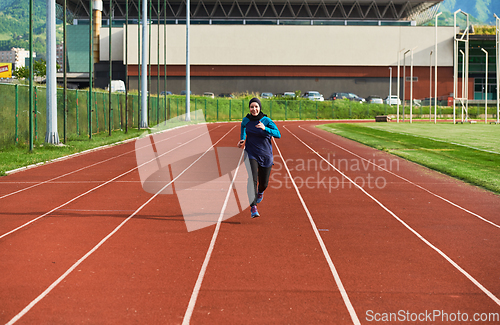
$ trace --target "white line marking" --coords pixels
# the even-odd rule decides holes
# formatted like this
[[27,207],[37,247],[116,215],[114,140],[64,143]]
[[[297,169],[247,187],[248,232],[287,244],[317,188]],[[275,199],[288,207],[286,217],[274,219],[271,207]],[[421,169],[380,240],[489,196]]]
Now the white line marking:
[[[301,126],[298,127],[303,130],[310,133],[323,140],[351,154],[375,166],[381,170],[385,171],[413,185],[434,196],[466,212],[495,227],[500,228],[500,225],[497,224],[469,210],[460,206],[457,204],[435,193],[434,193],[427,189],[399,175],[376,164],[369,160],[364,158],[349,150],[342,147],[337,144],[310,131],[306,129]],[[286,129],[286,126],[283,127]]]
[[[34,185],[21,189],[17,191],[0,196],[0,199],[13,195],[38,186],[44,184],[48,183],[63,177],[79,172],[88,168],[93,167],[98,165],[120,157],[131,153],[136,150],[132,150],[121,154],[98,162],[81,168],[65,174],[56,177],[39,183],[35,183]],[[82,155],[85,153],[92,151],[97,151],[97,147],[96,149],[92,149],[79,153],[63,157],[57,159],[52,161],[53,162],[61,160],[70,158],[77,155]],[[168,140],[185,133],[193,131],[193,129],[187,131],[159,141],[160,142]],[[26,183],[30,183],[28,182],[2,182],[1,184],[10,183],[19,184]],[[146,145],[144,146],[137,149],[140,149],[144,148],[149,146]],[[39,164],[45,164],[44,162]],[[28,167],[22,167],[23,169]]]
[[415,235],[421,240],[445,259],[460,272],[466,277],[482,291],[498,305],[500,306],[500,299],[498,298],[461,267],[443,252],[427,240],[415,230],[406,223],[374,197],[370,194],[364,189],[342,172],[338,169],[326,159],[320,155],[308,145],[300,139],[293,133],[288,129],[284,127],[286,129],[299,141],[305,146],[328,164],[340,174],[348,180],[370,198],[377,204],[391,215],[405,227]]
[[[78,199],[96,190],[133,171],[139,168],[144,165],[157,160],[156,157],[119,175],[79,195],[57,207],[45,213],[6,233],[0,235],[0,239],[1,239],[17,231],[38,220],[61,208]],[[159,156],[162,156],[193,141],[202,136],[208,132],[205,132],[194,138],[164,153]]]
[[307,215],[320,246],[329,266],[335,281],[337,285],[354,324],[361,324],[352,305],[338,273],[334,265],[332,260],[319,232],[310,212],[306,205],[294,180],[283,156],[276,142],[273,137],[273,140],[285,167],[292,183],[298,196]]
[[233,187],[242,159],[244,155],[244,151],[243,149],[239,160],[238,165],[235,171],[235,174],[228,189],[225,200],[218,219],[215,230],[212,237],[206,256],[203,263],[194,288],[189,302],[188,307],[184,316],[182,324],[185,325],[189,324],[194,310],[204,277],[210,260],[221,225],[222,220],[230,195],[233,191]]
[[18,321],[22,317],[28,312],[40,301],[46,296],[87,258],[101,246],[124,225],[165,189],[166,188],[183,174],[192,166],[197,162],[212,148],[234,129],[233,127],[199,157],[171,181],[163,187],[143,204],[132,214],[126,219],[121,223],[95,246],[74,264],[62,275],[20,312],[9,321],[6,325],[11,325]]

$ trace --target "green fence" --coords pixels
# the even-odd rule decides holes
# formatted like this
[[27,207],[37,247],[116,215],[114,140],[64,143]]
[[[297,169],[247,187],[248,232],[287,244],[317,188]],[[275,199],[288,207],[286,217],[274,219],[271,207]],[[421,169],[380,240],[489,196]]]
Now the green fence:
[[[357,103],[346,100],[327,101],[319,102],[300,99],[296,100],[262,99],[262,111],[274,120],[315,119],[371,119],[378,115],[396,114],[396,106]],[[22,85],[0,84],[0,146],[18,143],[27,143],[29,139],[29,87]],[[139,95],[133,93],[128,95],[128,109],[126,113],[125,93],[112,93],[112,106],[110,112],[108,92],[96,90],[92,95],[93,101],[91,119],[92,133],[101,132],[109,132],[109,127],[113,130],[125,130],[125,123],[129,127],[138,127],[140,114],[139,109]],[[223,121],[240,121],[248,112],[248,99],[211,98],[198,96],[192,96],[190,106],[191,114],[204,114],[203,118],[208,122]],[[67,110],[66,137],[89,134],[88,90],[67,90]],[[172,95],[168,96],[149,95],[148,100],[148,125],[152,126],[184,114],[185,110],[185,97]],[[38,85],[35,89],[34,108],[34,142],[43,142],[45,137],[46,123],[46,88]],[[58,88],[58,133],[61,141],[64,133],[63,90]],[[414,118],[427,114],[425,108],[413,108]],[[440,107],[438,113],[440,115],[453,113],[448,109]],[[489,113],[495,114],[494,107]],[[201,116],[193,116],[198,121]]]

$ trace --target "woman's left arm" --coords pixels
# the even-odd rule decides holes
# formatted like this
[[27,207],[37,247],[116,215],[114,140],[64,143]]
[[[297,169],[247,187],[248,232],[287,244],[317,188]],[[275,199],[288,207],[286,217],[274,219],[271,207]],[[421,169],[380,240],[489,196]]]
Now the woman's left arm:
[[261,120],[265,126],[265,131],[275,138],[281,138],[281,135],[279,130],[276,125],[271,119],[266,117],[267,118],[265,118]]

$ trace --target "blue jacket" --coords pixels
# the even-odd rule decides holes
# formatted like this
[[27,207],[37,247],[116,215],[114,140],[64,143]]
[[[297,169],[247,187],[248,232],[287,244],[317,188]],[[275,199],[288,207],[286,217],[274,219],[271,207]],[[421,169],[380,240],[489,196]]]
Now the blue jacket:
[[[275,124],[269,117],[265,116],[261,119],[256,121],[252,121],[248,118],[244,117],[241,123],[241,127],[240,140],[246,140],[245,149],[249,159],[255,159],[261,167],[269,167],[273,165],[273,155],[271,137],[280,138],[281,134]],[[265,126],[265,131],[255,126],[261,121]]]

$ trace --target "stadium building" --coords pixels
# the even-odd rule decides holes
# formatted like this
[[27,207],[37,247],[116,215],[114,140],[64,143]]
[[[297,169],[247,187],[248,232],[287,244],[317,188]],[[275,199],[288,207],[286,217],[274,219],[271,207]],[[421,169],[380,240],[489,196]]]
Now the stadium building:
[[[280,93],[299,90],[303,93],[310,90],[320,91],[327,99],[333,92],[351,92],[363,97],[372,95],[387,96],[392,81],[392,93],[396,94],[398,60],[400,65],[401,98],[405,87],[405,100],[410,98],[410,77],[413,72],[413,98],[419,99],[428,98],[433,91],[435,47],[437,38],[438,80],[438,97],[446,98],[453,93],[453,48],[455,27],[420,26],[435,16],[441,0],[341,0],[200,0],[190,2],[190,62],[191,90],[193,94],[245,92],[265,92]],[[128,38],[125,31],[126,11],[126,0],[112,0],[112,11],[109,1],[94,1],[93,19],[94,39],[94,86],[104,88],[109,82],[109,23],[111,19],[113,78],[128,81],[129,89],[138,89],[139,55],[139,10],[143,4],[136,0],[128,1]],[[179,93],[186,88],[186,2],[182,0],[154,0],[148,3],[148,56],[149,92],[155,93],[163,91],[165,81],[168,92]],[[86,73],[88,85],[89,35],[89,20],[88,1],[68,0],[68,8],[75,16],[73,25],[68,27],[68,71],[74,73]],[[469,79],[469,97],[473,99],[474,79]],[[81,74],[78,82],[84,85],[85,81]]]

